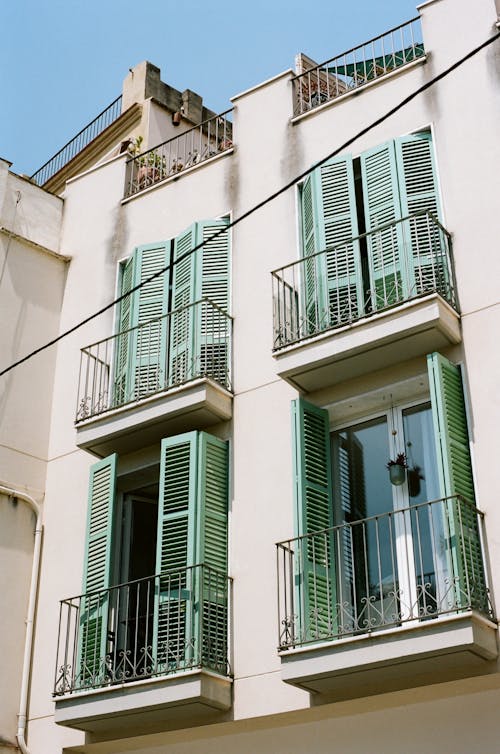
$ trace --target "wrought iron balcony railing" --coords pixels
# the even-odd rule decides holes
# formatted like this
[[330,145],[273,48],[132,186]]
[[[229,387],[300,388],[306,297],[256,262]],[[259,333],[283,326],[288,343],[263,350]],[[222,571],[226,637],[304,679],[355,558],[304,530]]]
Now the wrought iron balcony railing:
[[153,148],[130,159],[127,163],[125,189],[125,197],[130,196],[170,177],[175,176],[185,170],[226,151],[233,146],[233,126],[228,117],[232,110],[230,109],[217,115]]
[[104,412],[170,389],[199,378],[210,378],[225,388],[230,390],[231,338],[232,321],[230,316],[214,303],[207,299],[203,299],[123,332],[119,333],[81,349],[76,423]]
[[346,521],[335,527],[282,542],[277,545],[279,623],[279,649],[287,649],[321,641],[329,641],[473,610],[489,618],[493,615],[486,583],[482,552],[483,514],[458,495],[351,522]]
[[196,668],[209,670],[228,677],[231,673],[229,659],[229,603],[231,578],[205,565],[197,565],[174,572],[160,574],[61,601],[60,606],[54,691],[55,696],[169,675]]
[[436,292],[454,308],[458,307],[454,277],[451,238],[448,232],[431,213],[423,211],[381,226],[376,229],[325,250],[300,259],[272,272],[274,315],[274,351],[281,348],[331,329],[341,327],[423,295]]
[[419,18],[417,17],[331,59],[298,75],[293,79],[294,97],[294,116],[300,115],[359,87],[385,76],[393,71],[418,59],[425,55]]
[[93,140],[98,136],[112,123],[121,115],[122,94],[86,126],[37,171],[31,176],[31,180],[42,186],[54,175],[68,163]]

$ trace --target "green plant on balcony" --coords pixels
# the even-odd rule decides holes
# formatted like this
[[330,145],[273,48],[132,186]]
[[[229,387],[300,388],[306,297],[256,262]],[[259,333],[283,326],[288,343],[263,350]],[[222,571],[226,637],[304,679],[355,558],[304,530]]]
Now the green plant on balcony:
[[167,167],[165,157],[153,149],[143,154],[140,153],[143,140],[143,136],[139,135],[133,139],[129,151],[134,156],[138,155],[134,161],[136,169],[136,180],[139,188],[141,189],[153,184],[167,175]]

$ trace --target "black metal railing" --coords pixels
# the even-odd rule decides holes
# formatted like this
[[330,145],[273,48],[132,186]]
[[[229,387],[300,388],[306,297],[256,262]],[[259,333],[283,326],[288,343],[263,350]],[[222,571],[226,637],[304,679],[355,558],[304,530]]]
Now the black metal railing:
[[120,95],[93,120],[86,126],[49,160],[31,176],[31,180],[41,186],[45,185],[52,177],[68,163],[93,140],[98,136],[113,122],[121,115],[122,95]]
[[214,303],[206,298],[87,346],[81,350],[76,419],[76,423],[109,410],[173,388],[196,379],[210,378],[228,390],[231,386],[231,317]]
[[125,187],[125,197],[130,196],[166,179],[175,176],[184,171],[232,148],[233,144],[233,126],[228,117],[233,110],[229,109],[174,137],[130,159],[127,163]]
[[272,272],[274,316],[274,350],[319,334],[327,330],[343,326],[424,295],[436,292],[454,308],[458,310],[452,255],[451,235],[430,212],[422,211],[387,224],[335,246],[300,259]]
[[229,606],[231,579],[226,575],[206,565],[201,564],[168,573],[164,573],[63,600],[60,605],[54,688],[54,696],[168,675],[198,668],[210,670],[224,676],[231,675],[229,652]]
[[483,558],[483,514],[460,496],[453,496],[351,522],[346,521],[337,526],[278,543],[277,550],[279,620],[279,648],[283,649],[363,634],[408,623],[474,610],[489,618],[494,618],[487,588]]
[[293,80],[294,100],[294,116],[300,115],[359,87],[379,79],[397,69],[425,56],[419,17],[417,17],[386,32],[360,45],[338,55],[304,72],[300,72]]

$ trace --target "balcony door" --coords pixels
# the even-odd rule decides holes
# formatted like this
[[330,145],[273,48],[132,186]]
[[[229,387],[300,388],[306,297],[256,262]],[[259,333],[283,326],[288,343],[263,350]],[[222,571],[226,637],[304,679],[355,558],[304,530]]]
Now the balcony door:
[[[439,546],[444,539],[443,520],[438,509],[425,504],[439,497],[439,480],[430,403],[394,407],[388,412],[363,422],[334,431],[331,436],[333,468],[334,514],[337,536],[337,609],[340,633],[364,632],[414,619],[435,616],[445,586],[448,570],[444,549]],[[403,483],[397,486],[391,483],[386,463],[403,452],[408,464]]]

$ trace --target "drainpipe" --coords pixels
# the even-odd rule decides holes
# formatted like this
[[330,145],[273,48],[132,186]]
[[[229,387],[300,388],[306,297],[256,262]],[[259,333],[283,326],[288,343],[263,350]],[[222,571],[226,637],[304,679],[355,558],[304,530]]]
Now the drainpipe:
[[28,608],[26,622],[26,632],[22,676],[18,721],[18,729],[16,737],[20,751],[24,754],[30,754],[25,739],[27,716],[28,690],[30,673],[33,638],[33,626],[38,585],[42,535],[41,508],[32,497],[26,493],[0,485],[0,493],[22,500],[28,504],[36,515],[35,538]]

